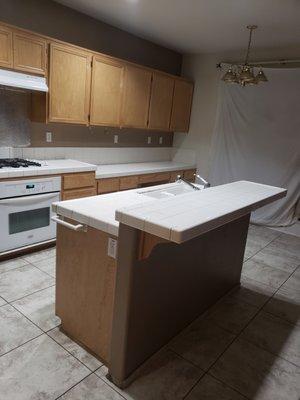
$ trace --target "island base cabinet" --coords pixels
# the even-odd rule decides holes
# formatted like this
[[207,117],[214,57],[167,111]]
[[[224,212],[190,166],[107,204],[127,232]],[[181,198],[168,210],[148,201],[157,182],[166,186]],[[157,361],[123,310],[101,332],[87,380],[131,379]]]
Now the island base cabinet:
[[239,286],[250,214],[229,222],[180,244],[164,240],[121,223],[119,229],[119,240],[116,282],[109,373],[112,380],[117,386],[124,388],[137,378],[142,364],[175,336],[233,288]]
[[76,232],[58,224],[57,229],[56,298],[56,314],[62,319],[62,330],[73,339],[83,345],[108,366],[109,360],[109,355],[114,295],[116,264],[115,259],[107,255],[109,235],[101,231],[88,227],[87,232]]

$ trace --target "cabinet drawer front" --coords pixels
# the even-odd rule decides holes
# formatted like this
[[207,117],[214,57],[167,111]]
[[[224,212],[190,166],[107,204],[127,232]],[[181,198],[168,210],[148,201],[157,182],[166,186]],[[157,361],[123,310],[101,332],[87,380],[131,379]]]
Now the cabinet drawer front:
[[46,70],[46,41],[34,36],[16,33],[14,33],[13,41],[14,53],[14,68],[20,70],[38,74],[44,75]]
[[129,177],[124,177],[120,178],[120,190],[133,189],[138,187],[138,176],[127,176]]
[[185,179],[193,182],[195,181],[195,176],[193,175],[197,172],[196,171],[195,169],[191,170],[188,170],[184,171],[183,176]]
[[62,199],[63,200],[69,200],[79,198],[92,196],[96,195],[96,189],[94,188],[83,188],[79,189],[74,189],[68,190],[63,192]]
[[180,175],[182,178],[183,176],[183,171],[173,171],[175,172],[171,172],[170,175],[170,182],[175,182],[177,180],[177,176]]
[[98,180],[97,186],[98,188],[98,194],[105,193],[114,192],[119,190],[119,178],[105,178],[107,179],[102,179]]
[[146,183],[166,181],[169,181],[170,177],[170,173],[155,173],[157,174],[153,174],[141,175],[139,178],[139,183],[141,184]]
[[89,187],[94,187],[95,185],[95,173],[93,172],[88,172],[86,173],[81,173],[67,174],[63,176],[63,189],[71,189]]
[[5,27],[1,27],[0,25],[0,65],[6,67],[12,67],[13,62],[12,39],[12,31]]

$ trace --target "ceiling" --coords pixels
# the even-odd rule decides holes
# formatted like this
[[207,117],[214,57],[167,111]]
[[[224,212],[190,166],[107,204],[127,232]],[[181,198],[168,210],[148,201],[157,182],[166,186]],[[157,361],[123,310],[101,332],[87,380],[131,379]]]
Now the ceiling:
[[248,34],[245,28],[248,24],[258,24],[258,29],[254,34],[254,46],[264,48],[300,45],[300,0],[55,0],[58,2],[105,22],[152,41],[183,53],[213,53],[239,50],[246,46]]

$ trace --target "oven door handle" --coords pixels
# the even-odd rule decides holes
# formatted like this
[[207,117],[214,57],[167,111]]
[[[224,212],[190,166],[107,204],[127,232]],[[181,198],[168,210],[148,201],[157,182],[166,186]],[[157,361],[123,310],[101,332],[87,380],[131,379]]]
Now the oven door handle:
[[52,198],[57,198],[58,193],[60,192],[51,192],[53,193],[49,193],[37,195],[30,195],[21,197],[9,198],[0,200],[0,205],[11,205],[15,206],[32,205],[36,205],[40,202],[42,201],[49,200]]
[[80,231],[87,232],[87,225],[80,224],[74,225],[70,223],[65,221],[61,218],[64,218],[57,215],[51,217],[51,220],[57,223],[58,224],[75,231]]

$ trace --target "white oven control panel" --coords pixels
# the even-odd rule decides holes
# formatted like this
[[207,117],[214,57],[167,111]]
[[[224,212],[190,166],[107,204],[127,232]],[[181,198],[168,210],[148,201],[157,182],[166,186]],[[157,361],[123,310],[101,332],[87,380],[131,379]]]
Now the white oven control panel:
[[19,197],[28,195],[32,195],[46,193],[56,192],[60,192],[61,188],[61,177],[55,176],[56,177],[44,178],[36,178],[20,180],[12,181],[8,181],[0,182],[0,199]]

